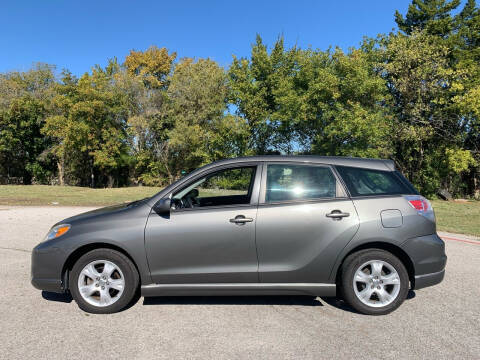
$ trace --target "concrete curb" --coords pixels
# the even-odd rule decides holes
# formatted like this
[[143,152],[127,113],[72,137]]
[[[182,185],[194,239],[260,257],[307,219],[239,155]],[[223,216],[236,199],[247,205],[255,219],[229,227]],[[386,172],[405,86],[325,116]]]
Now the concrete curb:
[[479,245],[480,245],[480,238],[474,236],[468,235],[458,234],[443,232],[437,232],[440,237],[444,240],[461,242],[470,244]]

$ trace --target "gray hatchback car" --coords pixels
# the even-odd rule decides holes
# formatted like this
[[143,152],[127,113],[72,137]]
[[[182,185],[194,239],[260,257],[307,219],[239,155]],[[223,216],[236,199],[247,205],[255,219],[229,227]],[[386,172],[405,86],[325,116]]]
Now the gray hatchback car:
[[32,284],[39,289],[54,292],[69,292],[84,312],[109,313],[121,311],[141,295],[148,296],[211,295],[286,295],[337,296],[361,313],[376,315],[386,314],[398,308],[407,296],[409,289],[418,289],[437,284],[443,280],[446,261],[444,242],[436,234],[435,216],[431,205],[395,168],[393,162],[388,160],[309,156],[257,156],[219,161],[198,169],[150,198],[127,204],[99,209],[66,219],[53,226],[44,241],[34,248],[32,255]]

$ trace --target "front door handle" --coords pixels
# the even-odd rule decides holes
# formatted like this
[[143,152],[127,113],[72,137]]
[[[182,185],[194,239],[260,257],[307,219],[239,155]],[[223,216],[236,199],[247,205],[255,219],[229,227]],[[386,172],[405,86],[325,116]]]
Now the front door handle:
[[326,214],[326,217],[332,218],[334,220],[341,220],[342,218],[350,216],[350,214],[349,213],[345,213],[339,210],[334,210],[329,213]]
[[240,225],[244,224],[248,222],[253,222],[253,218],[246,218],[245,216],[241,215],[237,215],[236,217],[229,220],[231,223],[240,224]]

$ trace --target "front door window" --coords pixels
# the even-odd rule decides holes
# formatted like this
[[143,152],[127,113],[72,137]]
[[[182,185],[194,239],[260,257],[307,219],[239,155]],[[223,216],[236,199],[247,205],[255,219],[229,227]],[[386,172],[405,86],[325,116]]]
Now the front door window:
[[226,169],[211,173],[193,182],[173,195],[172,202],[174,209],[195,208],[211,206],[222,206],[248,204],[250,203],[253,184],[255,176],[255,166],[239,167]]

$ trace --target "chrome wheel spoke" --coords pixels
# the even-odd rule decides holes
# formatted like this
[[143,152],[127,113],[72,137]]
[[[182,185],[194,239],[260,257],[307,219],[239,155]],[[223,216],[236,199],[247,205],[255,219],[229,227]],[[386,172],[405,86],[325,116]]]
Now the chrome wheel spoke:
[[116,290],[120,291],[123,290],[124,286],[124,283],[123,279],[112,279],[110,280],[109,281],[109,287]]
[[86,296],[90,296],[99,289],[92,283],[93,284],[81,286],[79,289],[81,293],[82,294]]
[[357,271],[357,272],[355,275],[355,276],[354,280],[358,282],[365,283],[369,283],[371,279],[371,276],[362,271]]
[[391,302],[392,298],[392,296],[383,288],[377,291],[376,292],[380,302],[383,304],[386,304]]
[[367,287],[359,293],[358,296],[365,301],[369,301],[371,298],[374,292],[374,290],[369,287]]
[[106,262],[104,265],[103,271],[102,272],[102,276],[105,276],[106,278],[110,278],[110,277],[115,270],[116,269],[114,265],[112,263]]
[[383,281],[383,285],[395,285],[400,284],[400,280],[397,273],[395,272],[396,273],[392,273],[385,276],[382,276],[381,279]]
[[95,279],[100,276],[100,275],[96,269],[95,268],[93,264],[89,264],[82,270],[81,274],[82,274],[93,280],[97,280]]
[[378,276],[380,278],[383,267],[383,263],[379,261],[374,261],[376,262],[372,262],[371,267],[373,277],[374,276]]
[[107,288],[100,290],[100,304],[106,306],[112,303],[112,299],[113,300]]

